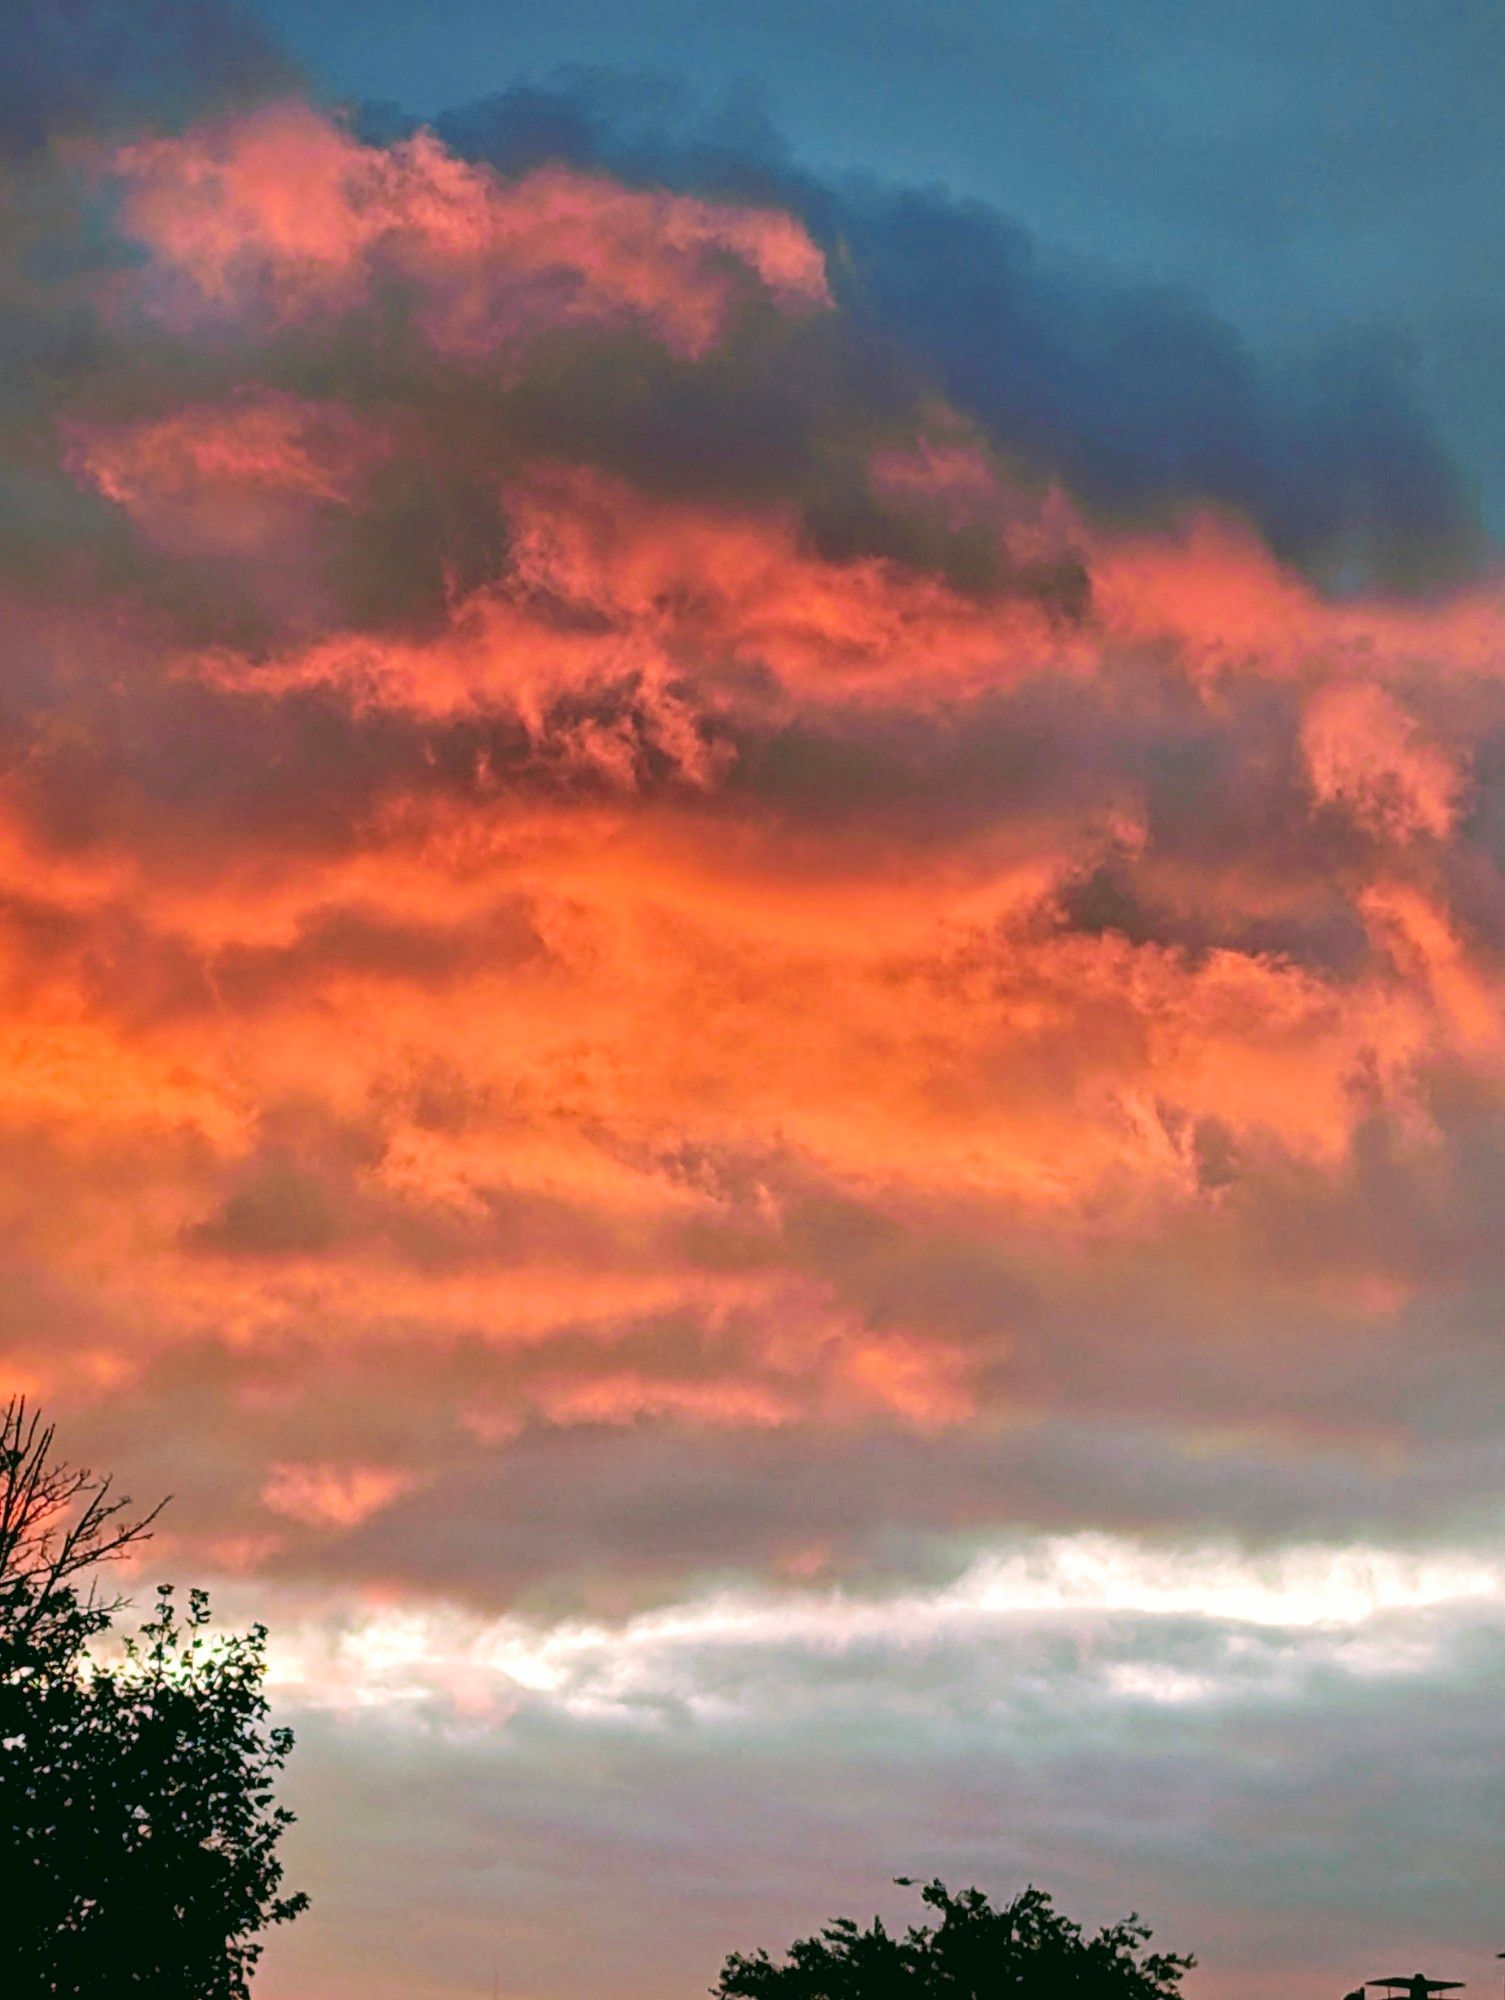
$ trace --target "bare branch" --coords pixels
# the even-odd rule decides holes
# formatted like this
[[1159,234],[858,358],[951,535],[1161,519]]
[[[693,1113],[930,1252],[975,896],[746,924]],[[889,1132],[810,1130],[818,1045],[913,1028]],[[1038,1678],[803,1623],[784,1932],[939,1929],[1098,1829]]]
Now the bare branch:
[[19,1395],[12,1398],[0,1416],[0,1636],[22,1643],[34,1637],[47,1621],[83,1608],[92,1617],[107,1617],[120,1602],[100,1600],[93,1579],[81,1600],[76,1581],[102,1565],[118,1560],[149,1536],[166,1500],[139,1516],[129,1517],[130,1496],[114,1495],[112,1480],[54,1458],[54,1428]]

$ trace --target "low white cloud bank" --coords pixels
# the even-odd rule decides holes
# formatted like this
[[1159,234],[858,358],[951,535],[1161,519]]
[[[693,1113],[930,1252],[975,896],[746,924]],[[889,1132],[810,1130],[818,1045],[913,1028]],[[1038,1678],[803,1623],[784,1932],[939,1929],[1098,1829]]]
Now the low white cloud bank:
[[1498,1949],[1496,1885],[1505,1745],[1505,1559],[1462,1548],[1306,1544],[1262,1554],[1208,1541],[1178,1547],[1099,1533],[1017,1539],[933,1588],[884,1593],[767,1586],[708,1589],[620,1620],[484,1614],[440,1601],[253,1590],[273,1632],[274,1707],[299,1733],[288,1796],[300,1816],[289,1858],[318,1915],[274,1943],[261,1984],[267,2000],[343,2000],[353,1979],[370,2000],[441,2000],[485,1989],[494,1962],[518,2000],[565,2000],[596,1989],[634,2000],[703,1993],[726,1950],[780,1944],[841,1910],[910,1920],[914,1898],[889,1878],[935,1872],[1004,1893],[1037,1879],[1092,1922],[1140,1908],[1166,1944],[1195,1948],[1203,1960],[1187,2000],[1325,2000],[1385,1962],[1433,1964],[1472,1980]]
[[462,1718],[499,1720],[524,1697],[582,1716],[654,1719],[669,1704],[704,1717],[754,1713],[788,1698],[790,1682],[809,1693],[856,1670],[868,1681],[927,1672],[949,1679],[968,1656],[985,1660],[995,1687],[1029,1671],[1031,1653],[1069,1638],[1074,1683],[1122,1700],[1204,1701],[1264,1688],[1319,1665],[1353,1674],[1424,1672],[1459,1624],[1505,1622],[1505,1565],[1470,1553],[1308,1545],[1257,1555],[1217,1546],[1156,1548],[1100,1533],[1035,1539],[976,1561],[947,1587],[868,1596],[840,1590],[721,1588],[617,1623],[507,1615],[489,1619],[449,1605],[347,1600],[277,1622],[270,1674],[279,1695],[316,1708],[363,1709],[436,1704]]

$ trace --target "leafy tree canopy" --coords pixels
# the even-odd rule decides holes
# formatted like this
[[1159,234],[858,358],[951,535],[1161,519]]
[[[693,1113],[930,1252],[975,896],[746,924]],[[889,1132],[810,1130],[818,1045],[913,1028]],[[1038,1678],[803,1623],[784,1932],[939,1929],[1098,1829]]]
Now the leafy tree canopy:
[[848,1918],[837,1919],[814,1937],[795,1941],[782,1964],[773,1962],[765,1951],[728,1957],[714,1992],[718,2000],[991,2000],[1006,1993],[1010,2000],[1173,2000],[1192,1957],[1146,1951],[1151,1932],[1133,1915],[1090,1936],[1057,1911],[1049,1895],[1032,1886],[1000,1908],[974,1887],[953,1895],[938,1879],[921,1888],[922,1899],[939,1919],[895,1935],[877,1917],[865,1930]]

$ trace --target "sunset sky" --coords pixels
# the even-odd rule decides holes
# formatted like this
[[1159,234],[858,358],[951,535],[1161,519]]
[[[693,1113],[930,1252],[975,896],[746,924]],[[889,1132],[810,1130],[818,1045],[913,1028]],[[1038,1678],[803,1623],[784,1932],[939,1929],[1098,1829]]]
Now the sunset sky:
[[1078,0],[1036,11],[987,0],[639,0],[267,0],[256,14],[183,0],[7,0],[0,7],[0,1334],[6,1383],[44,1402],[70,1453],[172,1503],[141,1579],[208,1583],[225,1618],[269,1623],[277,1716],[297,1728],[289,1867],[314,1909],[269,1947],[258,2000],[547,1999],[691,2000],[730,1950],[779,1945],[836,1912],[912,1914],[897,1873],[1009,1892],[1035,1879],[1090,1922],[1135,1910],[1202,1961],[1187,2000],[1314,1999],[1415,1963],[1489,1990],[1505,1940],[1505,561],[1505,9],[1419,0]]

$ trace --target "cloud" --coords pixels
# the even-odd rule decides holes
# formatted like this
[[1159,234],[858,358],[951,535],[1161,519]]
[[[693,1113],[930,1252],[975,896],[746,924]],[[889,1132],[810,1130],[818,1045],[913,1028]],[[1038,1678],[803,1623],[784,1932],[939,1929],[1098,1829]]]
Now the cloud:
[[176,307],[280,322],[352,310],[385,284],[416,294],[418,326],[439,351],[495,364],[532,333],[583,323],[642,320],[671,350],[698,355],[716,339],[742,275],[785,305],[819,306],[828,299],[822,257],[795,220],[783,212],[705,203],[690,197],[628,189],[608,180],[545,167],[512,183],[461,162],[426,133],[388,147],[365,146],[329,119],[296,102],[267,105],[214,128],[129,145],[116,156],[125,231],[148,248]]
[[[58,90],[9,125],[4,312],[24,365],[0,412],[0,590],[10,649],[0,711],[0,1325],[10,1375],[59,1409],[81,1454],[178,1499],[162,1556],[298,1604],[358,1601],[373,1688],[413,1666],[415,1727],[438,1745],[498,1692],[474,1634],[525,1631],[534,1664],[585,1647],[576,1711],[526,1684],[488,1751],[535,1797],[552,1759],[567,1775],[527,1888],[614,1851],[615,1909],[635,1893],[624,1853],[662,1824],[701,1829],[744,1728],[759,1751],[753,1862],[794,1791],[799,1884],[934,1751],[923,1811],[941,1861],[1010,1854],[974,1766],[1021,1789],[1039,1852],[1088,1879],[1127,1853],[1208,1922],[1241,1841],[1275,1843],[1260,1923],[1304,1878],[1278,1831],[1300,1759],[1262,1789],[1234,1728],[1316,1730],[1336,1676],[1359,1749],[1415,1718],[1398,1685],[1494,1686],[1488,1611],[1438,1610],[1436,1580],[1474,1575],[1498,1529],[1501,1263],[1504,604],[1448,471],[1383,368],[1348,358],[1304,406],[1199,310],[1056,269],[999,218],[925,194],[819,186],[756,132],[693,145],[620,133],[590,88],[532,94],[420,133],[335,114],[270,60],[221,59],[168,11],[168,93]],[[1138,1566],[1089,1644],[1036,1595],[994,1707],[995,1635],[940,1633],[957,1591],[1029,1536]],[[769,1710],[742,1711],[750,1671],[674,1626],[718,1589],[779,1666]],[[1045,1716],[1054,1786],[1088,1774],[1103,1812],[1069,1827],[1023,1747]],[[617,1673],[645,1657],[656,1736],[623,1721]],[[1289,1612],[1358,1599],[1368,1652]],[[1114,1833],[1125,1797],[1165,1784],[1167,1825]],[[1198,1536],[1230,1572],[1169,1584]],[[930,1607],[918,1654],[886,1617],[913,1598]],[[881,1755],[859,1740],[872,1682],[884,1688]],[[1228,1823],[1206,1802],[1232,1770],[1241,1804]],[[864,1835],[863,1866],[922,1865]],[[306,1691],[340,1664],[325,1632]],[[1196,1873],[1210,1814],[1223,1860]]]
[[275,1464],[262,1499],[271,1511],[314,1526],[343,1528],[354,1527],[389,1503],[408,1483],[403,1474],[378,1466],[283,1465]]
[[[1200,1985],[1245,2000],[1277,1976],[1296,1993],[1330,1992],[1369,1953],[1472,1970],[1489,1961],[1491,1912],[1470,1859],[1480,1743],[1489,1741],[1499,1665],[1498,1576],[1423,1574],[1382,1551],[1316,1550],[1267,1566],[1203,1546],[1158,1559],[1124,1542],[1032,1546],[950,1590],[871,1603],[728,1595],[669,1607],[621,1627],[493,1625],[374,1607],[284,1626],[274,1669],[283,1703],[304,1700],[300,1805],[394,1834],[345,1854],[308,1854],[361,1980],[469,1979],[494,1947],[515,1983],[539,1994],[573,1989],[582,1965],[632,1991],[709,1981],[728,1948],[779,1947],[838,1912],[913,1917],[891,1874],[934,1871],[1004,1889],[1046,1872],[1069,1908],[1098,1922],[1136,1902],[1165,1944],[1197,1944]],[[338,1990],[330,1949],[311,1924],[268,1953],[272,1992]],[[433,1881],[432,1917],[394,1929],[370,1889],[417,1871]],[[595,1891],[564,1958],[556,1940],[583,1878]]]
[[10,156],[41,150],[60,136],[95,136],[129,130],[143,123],[180,125],[232,104],[244,103],[294,81],[295,68],[249,12],[212,0],[154,0],[145,12],[108,0],[18,0],[6,11],[6,72],[0,88],[0,144]]
[[[112,1223],[136,1248],[70,1280],[148,1338],[118,1364],[167,1381],[193,1351],[235,1404],[231,1341],[291,1354],[289,1394],[315,1396],[327,1354],[423,1353],[435,1403],[410,1472],[442,1436],[446,1478],[540,1425],[609,1442],[618,1429],[951,1433],[1100,1414],[1111,1393],[1129,1429],[1301,1423],[1300,1403],[1228,1356],[1274,1302],[1319,1354],[1303,1393],[1315,1452],[1352,1380],[1344,1343],[1402,1352],[1429,1255],[1393,1220],[1484,1131],[1500,1083],[1483,764],[1500,723],[1498,594],[1486,580],[1436,602],[1325,596],[1246,526],[1209,512],[1131,525],[1023,459],[916,365],[879,362],[851,271],[774,201],[611,180],[601,162],[477,164],[426,133],[381,141],[286,93],[173,130],[146,129],[53,174],[113,194],[133,259],[95,276],[99,358],[59,388],[50,478],[94,507],[59,544],[76,576],[18,575],[5,839],[14,1019],[6,1114],[52,1192],[46,1220],[16,1210],[16,1256],[70,1269],[60,1243],[135,1175],[143,1205]],[[200,1497],[212,1515],[260,1505],[270,1463],[325,1463],[265,1441],[220,1463]],[[597,398],[630,376],[645,383],[642,424],[624,431]],[[753,1515],[705,1547],[755,1566],[768,1553]],[[1402,1410],[1359,1416],[1359,1434],[1404,1437]],[[353,1435],[349,1462],[387,1464],[391,1442]],[[65,1342],[49,1359],[61,1394],[77,1377]],[[688,407],[711,451],[672,429]]]
[[[958,406],[979,418],[998,441],[1114,513],[1159,515],[1196,497],[1251,517],[1280,554],[1328,576],[1416,585],[1456,576],[1483,552],[1471,492],[1420,408],[1402,344],[1381,337],[1333,336],[1301,363],[1265,364],[1195,296],[1165,284],[1137,283],[1052,251],[1012,218],[941,189],[888,188],[870,177],[825,182],[799,169],[759,110],[735,100],[713,118],[666,85],[573,67],[445,115],[438,128],[460,151],[518,169],[539,158],[605,164],[630,179],[781,197],[829,248],[837,296],[866,340],[900,344]],[[1248,215],[1249,187],[1239,185],[1239,217]]]

